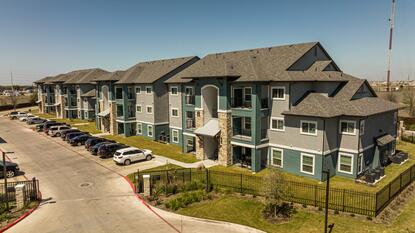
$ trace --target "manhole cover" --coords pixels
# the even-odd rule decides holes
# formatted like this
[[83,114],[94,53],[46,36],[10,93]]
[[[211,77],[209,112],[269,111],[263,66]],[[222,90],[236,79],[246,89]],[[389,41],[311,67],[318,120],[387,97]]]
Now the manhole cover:
[[83,182],[85,183],[81,183],[79,186],[83,188],[86,187],[88,187],[92,185],[92,183],[88,182]]

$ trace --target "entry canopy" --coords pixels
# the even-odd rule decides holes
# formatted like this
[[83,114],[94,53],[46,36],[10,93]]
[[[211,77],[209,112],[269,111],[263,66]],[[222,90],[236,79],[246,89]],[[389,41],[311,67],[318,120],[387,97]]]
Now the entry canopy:
[[395,140],[395,138],[389,134],[387,134],[385,135],[380,137],[376,139],[377,145],[380,146],[384,146]]
[[97,114],[97,115],[101,117],[105,117],[109,115],[110,113],[110,109],[109,108],[105,110]]
[[210,119],[204,126],[199,128],[195,130],[195,134],[204,136],[208,136],[213,137],[217,135],[220,131],[220,129],[218,119]]

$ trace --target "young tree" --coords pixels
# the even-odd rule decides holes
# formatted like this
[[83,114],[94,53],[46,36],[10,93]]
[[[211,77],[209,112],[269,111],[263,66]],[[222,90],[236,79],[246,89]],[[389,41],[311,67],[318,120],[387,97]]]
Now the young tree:
[[266,207],[263,212],[265,217],[273,219],[281,217],[285,218],[290,217],[294,210],[293,205],[285,201],[290,197],[289,189],[284,177],[283,173],[276,170],[271,169],[269,173],[264,177],[264,194],[266,198]]
[[408,88],[403,91],[403,103],[407,106],[408,110],[410,116],[414,116],[415,114],[415,92],[413,88]]
[[387,92],[385,98],[386,100],[396,103],[398,102],[397,95],[396,96],[395,92],[391,91],[389,92]]

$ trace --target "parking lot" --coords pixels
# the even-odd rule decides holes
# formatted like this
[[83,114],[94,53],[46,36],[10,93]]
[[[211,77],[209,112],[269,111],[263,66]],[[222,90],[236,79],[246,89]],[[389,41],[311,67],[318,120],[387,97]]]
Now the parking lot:
[[256,232],[252,228],[226,223],[211,222],[178,215],[173,213],[157,210],[157,215],[136,198],[129,185],[121,176],[140,169],[144,169],[160,165],[160,161],[154,160],[135,163],[128,166],[118,166],[110,159],[103,159],[90,155],[83,146],[73,147],[58,138],[52,138],[42,133],[35,132],[24,123],[0,117],[0,137],[5,141],[0,144],[0,148],[6,151],[14,151],[9,156],[12,161],[18,163],[21,169],[29,179],[35,176],[40,182],[40,188],[44,200],[39,208],[8,231],[13,232],[176,232],[182,228],[184,232]]

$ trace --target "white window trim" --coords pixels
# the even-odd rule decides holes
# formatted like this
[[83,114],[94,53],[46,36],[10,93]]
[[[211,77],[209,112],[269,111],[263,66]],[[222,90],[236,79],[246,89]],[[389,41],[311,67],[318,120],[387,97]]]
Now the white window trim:
[[[252,87],[243,87],[243,101],[246,102],[251,102],[252,104]],[[246,89],[250,89],[251,100],[247,101],[249,100],[246,100]]]
[[[271,165],[276,167],[283,168],[284,154],[284,153],[283,149],[277,148],[271,148]],[[277,165],[273,163],[273,151],[280,151],[281,153],[281,165]]]
[[[353,174],[354,166],[354,155],[352,154],[340,152],[338,154],[338,166],[337,164],[338,170],[337,168],[338,172],[339,172],[347,174]],[[340,157],[342,156],[346,156],[351,157],[351,170],[350,172],[344,171],[341,170],[340,167],[341,169],[340,162]]]
[[[170,95],[174,96],[178,96],[179,94],[179,87],[175,85],[176,86],[171,86],[170,89]],[[175,94],[173,94],[172,90],[173,88],[177,89],[177,93]]]
[[[171,139],[172,137],[172,142],[175,143],[179,143],[180,139],[179,138],[179,131],[176,129],[172,129],[172,136]],[[174,135],[173,134],[176,133],[177,133],[177,141],[174,140]]]
[[[285,100],[285,96],[286,94],[285,90],[285,86],[275,86],[271,88],[271,95],[273,100]],[[273,96],[272,94],[274,89],[283,89],[284,91],[283,98],[281,98],[273,97]]]
[[192,91],[192,95],[190,96],[194,96],[195,95],[194,88],[193,86],[185,86],[185,90],[184,94],[186,94],[186,89],[191,89]]
[[[360,120],[359,125],[359,135],[364,135],[365,131],[365,120],[363,119],[364,120]],[[363,131],[362,129],[363,127]]]
[[[154,131],[153,133],[154,127],[151,125],[147,125],[147,136],[152,137],[153,137],[154,133]],[[151,126],[151,131],[149,129]],[[151,132],[151,136],[149,133],[149,132]]]
[[[300,134],[307,135],[317,136],[318,132],[318,125],[317,121],[312,121],[300,120]],[[303,132],[302,129],[302,125],[303,123],[307,123],[309,124],[311,123],[316,125],[316,132],[314,133]]]
[[[356,135],[356,121],[350,120],[340,120],[339,127],[339,133],[345,135]],[[346,132],[342,132],[341,125],[343,123],[353,123],[354,127],[353,129],[353,133]]]
[[[285,131],[285,121],[284,117],[271,117],[270,124],[270,130],[274,131],[278,131],[282,132]],[[283,122],[283,128],[281,129],[273,128],[272,125],[272,121],[274,120],[282,120]]]
[[142,90],[141,86],[137,87],[135,87],[136,94],[141,94]]
[[[178,108],[172,108],[171,107],[170,112],[171,117],[175,117],[175,118],[179,117],[179,112]],[[177,110],[177,116],[174,116],[173,114],[173,110]]]
[[365,154],[361,153],[357,155],[357,162],[359,162],[359,157],[361,157],[361,161],[360,168],[362,170],[359,170],[359,164],[357,164],[358,169],[357,173],[358,171],[358,174],[361,174],[363,172],[364,168],[364,155]]
[[[149,114],[153,114],[154,110],[153,105],[147,105],[146,108],[146,113]],[[148,111],[148,107],[151,107],[152,111],[151,113],[149,112]]]
[[[142,113],[142,105],[140,104],[136,104],[136,112],[141,113]],[[137,109],[138,105],[141,109],[141,111],[137,111]]]
[[[303,153],[300,154],[301,158],[300,171],[303,173],[307,174],[314,175],[315,171],[315,155],[311,154]],[[304,171],[303,168],[303,156],[313,157],[311,158],[313,158],[313,162],[312,171],[311,173],[307,171]]]
[[[149,95],[153,94],[153,90],[152,86],[146,86],[145,89],[145,94]],[[147,88],[151,88],[149,89],[151,90],[149,94],[147,91]]]
[[[138,135],[142,135],[143,134],[143,130],[142,123],[137,123],[137,130],[136,131]],[[141,133],[139,133],[139,128],[141,128]]]

